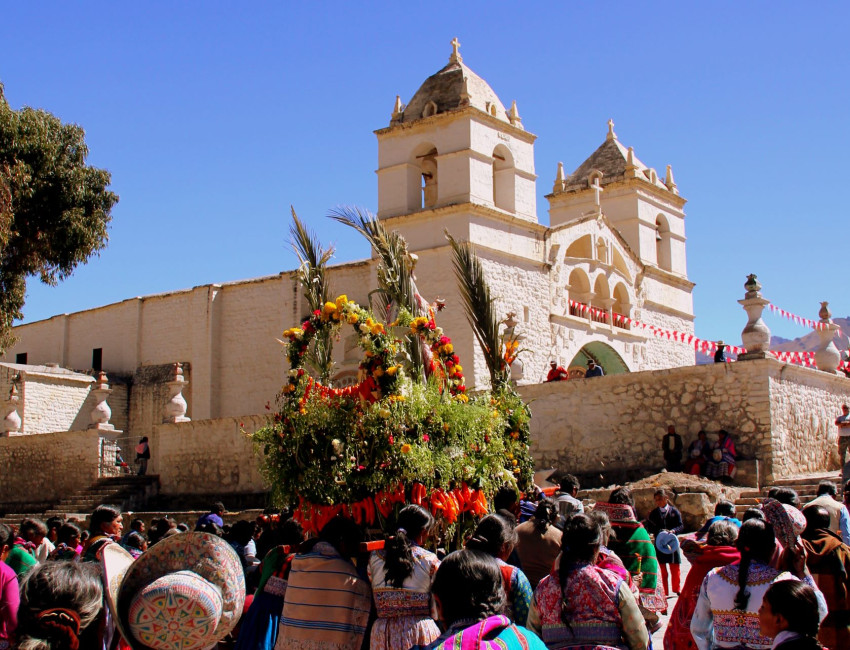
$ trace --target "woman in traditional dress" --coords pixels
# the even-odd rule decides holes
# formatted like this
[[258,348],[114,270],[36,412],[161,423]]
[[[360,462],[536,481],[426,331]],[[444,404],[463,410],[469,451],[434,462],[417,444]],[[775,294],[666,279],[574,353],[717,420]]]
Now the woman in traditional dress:
[[437,555],[421,547],[433,530],[434,518],[425,508],[411,503],[400,510],[394,534],[387,539],[383,550],[373,552],[369,561],[368,570],[378,617],[371,629],[370,646],[373,650],[389,650],[429,644],[439,636],[440,632],[434,619],[436,614],[430,594],[431,581],[440,564]]
[[730,480],[735,477],[736,467],[736,449],[730,433],[722,429],[718,433],[719,438],[713,447],[705,467],[705,475],[709,478],[714,478],[722,480]]
[[503,613],[520,626],[526,624],[533,593],[531,586],[525,574],[518,568],[506,562],[516,543],[516,531],[509,521],[497,514],[491,514],[483,518],[479,523],[473,535],[466,543],[466,549],[485,552],[495,558],[500,568],[507,600],[504,606]]
[[709,528],[707,539],[705,543],[687,539],[682,545],[682,550],[689,561],[691,565],[679,598],[672,612],[664,638],[664,650],[692,650],[697,647],[690,630],[691,620],[696,606],[700,588],[707,573],[712,569],[740,561],[740,553],[735,547],[739,528],[729,521],[719,520]]
[[119,508],[108,505],[101,505],[94,510],[90,518],[89,530],[90,536],[86,543],[82,559],[86,562],[99,562],[98,552],[107,544],[120,541],[123,525],[123,518]]
[[80,528],[73,523],[69,522],[64,522],[59,529],[56,540],[56,546],[49,556],[49,560],[67,560],[74,561],[79,560],[80,554],[77,550],[80,544],[81,533]]
[[637,589],[633,583],[631,576],[620,557],[608,548],[613,531],[608,515],[603,511],[599,509],[593,509],[588,514],[592,521],[600,527],[601,535],[601,543],[596,564],[598,567],[612,571],[624,579],[629,585],[633,593],[637,597]]
[[602,542],[602,531],[588,515],[577,514],[567,520],[562,540],[563,546],[559,567],[540,582],[535,592],[529,617],[529,628],[542,636],[545,644],[551,650],[575,647],[612,648],[627,650],[646,650],[650,641],[645,623],[627,581],[617,574],[595,565]]
[[684,468],[685,473],[693,475],[699,475],[703,474],[705,465],[707,460],[707,456],[710,451],[710,445],[707,439],[707,435],[704,430],[700,430],[696,439],[689,444],[687,451],[687,457]]
[[0,523],[0,650],[9,650],[17,624],[17,617],[19,605],[19,585],[17,577],[13,569],[4,562],[13,541],[13,535],[11,530],[7,525]]
[[[691,631],[698,650],[710,650],[726,648],[760,650],[766,650],[772,646],[772,639],[761,634],[758,614],[765,592],[774,583],[783,580],[803,580],[815,589],[814,582],[806,570],[805,552],[793,549],[788,562],[793,567],[791,572],[778,570],[769,565],[776,543],[773,526],[765,521],[753,519],[742,524],[736,544],[741,556],[741,562],[710,570],[702,583],[697,603],[691,622]],[[823,618],[826,614],[826,606],[821,593],[816,592]]]
[[630,490],[624,486],[613,490],[608,503],[597,503],[594,508],[602,510],[608,515],[615,535],[609,542],[609,546],[623,562],[639,592],[639,606],[646,622],[652,633],[661,627],[658,613],[667,609],[666,598],[658,580],[658,566],[655,548],[646,529],[636,518],[634,507],[634,500]]
[[299,545],[304,541],[304,534],[301,525],[291,517],[272,532],[275,545],[262,560],[260,580],[251,605],[240,624],[240,630],[235,650],[273,650],[277,640],[280,617],[282,612],[291,562]]
[[545,650],[546,646],[533,632],[512,622],[501,613],[505,599],[500,566],[489,553],[465,549],[450,554],[442,562],[435,576],[431,589],[445,632],[430,644],[413,646],[412,650]]

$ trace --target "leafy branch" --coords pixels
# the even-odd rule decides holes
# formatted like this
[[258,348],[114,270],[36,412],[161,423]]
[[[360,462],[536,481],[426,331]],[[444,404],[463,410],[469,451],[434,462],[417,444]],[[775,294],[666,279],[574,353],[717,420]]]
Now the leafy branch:
[[[334,252],[333,246],[325,250],[312,231],[305,226],[291,206],[291,211],[293,222],[290,228],[291,245],[299,260],[297,276],[305,298],[310,306],[311,311],[321,310],[330,297],[330,285],[326,267]],[[318,376],[319,381],[325,385],[330,385],[330,377],[333,366],[332,354],[333,350],[333,336],[331,331],[323,331],[316,338],[306,356],[307,362]]]

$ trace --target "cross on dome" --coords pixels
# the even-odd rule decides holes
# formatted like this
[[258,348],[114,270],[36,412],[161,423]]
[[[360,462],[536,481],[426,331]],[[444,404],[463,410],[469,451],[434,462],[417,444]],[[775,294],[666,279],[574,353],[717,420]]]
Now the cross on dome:
[[460,43],[455,36],[451,42],[453,51],[450,57],[450,63],[462,63],[462,57],[459,52]]
[[617,136],[614,130],[614,123],[613,119],[609,119],[607,125],[608,123],[608,133],[606,139],[611,140],[616,140]]

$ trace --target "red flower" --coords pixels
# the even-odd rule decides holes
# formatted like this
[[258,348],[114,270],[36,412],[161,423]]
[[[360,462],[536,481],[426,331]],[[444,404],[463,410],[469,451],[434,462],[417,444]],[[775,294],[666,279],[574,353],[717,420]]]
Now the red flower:
[[453,354],[451,358],[452,362],[456,364],[458,364],[460,361],[458,355],[454,354]]
[[442,336],[440,340],[440,344],[444,345],[452,342],[450,338],[446,336]]
[[430,436],[427,434],[423,434],[422,439],[424,442],[428,442],[430,440]]
[[394,444],[394,438],[392,434],[390,434],[389,437],[389,444],[392,445]]

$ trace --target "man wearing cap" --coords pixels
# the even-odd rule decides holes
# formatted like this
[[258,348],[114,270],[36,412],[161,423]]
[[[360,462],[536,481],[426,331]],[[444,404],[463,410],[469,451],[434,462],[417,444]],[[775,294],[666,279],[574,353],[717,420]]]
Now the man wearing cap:
[[728,361],[726,350],[726,346],[723,340],[719,340],[716,344],[717,345],[717,349],[714,355],[714,363],[723,363]]
[[550,369],[548,372],[546,381],[549,382],[555,381],[568,380],[569,378],[568,372],[562,367],[557,365],[556,361],[552,360],[550,363]]
[[585,374],[585,378],[603,376],[604,372],[602,367],[596,364],[596,362],[592,359],[587,362],[587,370]]
[[[667,532],[674,536],[684,531],[684,525],[680,511],[670,503],[667,493],[664,489],[659,489],[654,494],[654,500],[657,507],[650,513],[645,525],[646,529],[658,539],[661,533]],[[658,548],[657,559],[661,575],[661,579],[664,590],[668,597],[671,593],[680,594],[680,577],[681,555],[677,547],[669,547],[672,552],[665,552]],[[671,580],[668,588],[668,565]]]
[[845,465],[847,449],[850,448],[850,405],[842,404],[842,415],[835,419],[835,423],[838,428],[839,459],[842,472],[842,483],[846,483],[850,479],[849,472]]

